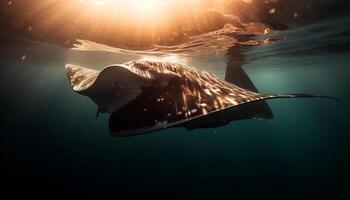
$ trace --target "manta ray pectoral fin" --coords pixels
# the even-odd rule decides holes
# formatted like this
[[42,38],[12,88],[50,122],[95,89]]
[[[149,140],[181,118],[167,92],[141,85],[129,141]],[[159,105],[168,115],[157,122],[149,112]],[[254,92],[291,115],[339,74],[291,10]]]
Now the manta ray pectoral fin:
[[71,86],[74,91],[80,93],[85,90],[89,88],[95,81],[99,73],[99,71],[71,64],[67,64],[65,67],[65,71]]

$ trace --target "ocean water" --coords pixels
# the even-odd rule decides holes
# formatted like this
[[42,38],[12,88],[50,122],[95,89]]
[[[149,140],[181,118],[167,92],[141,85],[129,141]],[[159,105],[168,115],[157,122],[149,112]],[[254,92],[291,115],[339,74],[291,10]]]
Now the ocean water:
[[[230,43],[223,53],[215,50],[228,42],[207,45],[215,49],[209,53],[192,56],[179,56],[177,50],[171,49],[170,59],[203,69],[224,79],[227,60],[238,60],[261,93],[307,93],[331,96],[343,100],[339,102],[320,98],[304,99],[279,99],[267,101],[274,114],[273,120],[249,120],[235,121],[221,127],[188,131],[183,128],[172,128],[134,137],[120,138],[109,136],[107,114],[95,117],[97,106],[90,100],[72,91],[64,70],[65,64],[72,63],[98,69],[114,63],[121,63],[140,58],[140,52],[107,51],[81,51],[25,40],[14,43],[5,43],[0,46],[2,104],[1,133],[1,170],[4,192],[14,196],[26,194],[41,197],[116,199],[134,198],[201,199],[255,199],[259,198],[274,199],[349,199],[350,135],[350,95],[349,91],[350,37],[349,18],[340,18],[256,37],[252,41],[262,41],[267,38],[275,38],[274,42],[261,45],[252,45],[236,42]],[[156,53],[169,53],[169,49],[157,48]],[[192,45],[180,50],[186,54],[188,49],[193,49]],[[146,51],[147,55],[153,55],[155,51]]]

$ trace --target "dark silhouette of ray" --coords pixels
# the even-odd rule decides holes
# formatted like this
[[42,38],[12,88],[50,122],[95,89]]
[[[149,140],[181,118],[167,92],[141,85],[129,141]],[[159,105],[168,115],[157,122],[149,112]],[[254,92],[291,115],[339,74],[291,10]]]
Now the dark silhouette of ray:
[[[66,65],[66,72],[73,90],[92,99],[98,106],[98,112],[111,114],[109,125],[111,136],[129,136],[142,134],[171,127],[184,127],[188,129],[216,127],[224,125],[234,120],[249,119],[268,119],[272,118],[272,112],[264,100],[274,98],[316,97],[312,95],[301,94],[274,95],[258,93],[252,83],[243,71],[230,64],[231,72],[241,72],[235,75],[240,81],[236,82],[250,89],[249,90],[220,79],[207,72],[183,65],[178,64],[153,61],[138,60],[127,63],[106,67],[102,72],[72,65]],[[233,74],[226,77],[234,79]]]

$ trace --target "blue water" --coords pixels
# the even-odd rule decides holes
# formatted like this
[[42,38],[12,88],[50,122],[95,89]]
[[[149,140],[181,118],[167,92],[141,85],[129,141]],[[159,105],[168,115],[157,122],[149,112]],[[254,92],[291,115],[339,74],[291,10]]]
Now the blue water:
[[[2,177],[8,187],[15,187],[21,192],[38,196],[53,196],[108,199],[113,199],[157,197],[180,199],[244,199],[248,198],[291,199],[321,199],[332,198],[339,199],[348,197],[350,157],[350,120],[349,68],[350,60],[348,19],[339,19],[272,34],[280,40],[271,44],[247,48],[243,53],[246,61],[243,67],[261,93],[308,93],[332,96],[341,99],[341,103],[325,99],[283,99],[267,101],[274,113],[274,119],[265,121],[248,120],[231,122],[228,126],[208,129],[199,129],[189,132],[183,128],[173,128],[135,137],[123,138],[111,137],[108,132],[108,114],[95,118],[96,106],[91,100],[72,92],[63,68],[66,63],[73,63],[100,69],[107,65],[137,59],[139,55],[129,55],[106,52],[81,52],[51,45],[28,42],[14,45],[6,44],[0,46],[2,102],[1,149],[2,160],[1,165]],[[202,68],[220,77],[224,76],[226,64],[222,56],[207,56],[188,58],[187,64]]]

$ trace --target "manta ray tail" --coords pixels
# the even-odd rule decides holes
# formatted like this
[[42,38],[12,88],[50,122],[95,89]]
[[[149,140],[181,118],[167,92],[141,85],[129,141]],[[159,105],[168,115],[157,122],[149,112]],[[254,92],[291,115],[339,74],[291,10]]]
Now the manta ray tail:
[[305,94],[278,94],[276,95],[268,95],[270,99],[271,98],[325,98],[335,100],[339,102],[341,102],[341,100],[337,98],[328,96],[317,95]]
[[211,114],[205,118],[196,119],[182,125],[184,127],[189,131],[198,128],[211,128],[226,124],[233,120],[252,119],[272,119],[272,112],[268,106],[265,100],[279,98],[324,98],[334,100],[341,102],[340,99],[328,96],[313,95],[307,94],[273,94],[269,95],[265,95],[264,100],[259,100],[226,109],[221,110],[221,111]]

